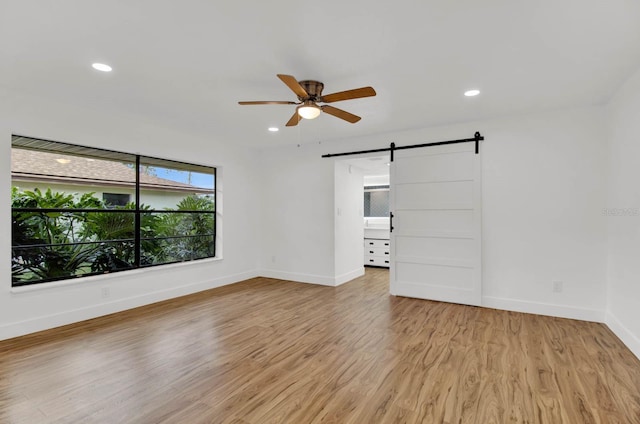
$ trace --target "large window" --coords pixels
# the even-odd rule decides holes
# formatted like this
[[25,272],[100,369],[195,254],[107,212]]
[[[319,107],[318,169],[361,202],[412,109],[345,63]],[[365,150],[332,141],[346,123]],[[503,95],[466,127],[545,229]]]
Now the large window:
[[212,257],[216,256],[216,168],[26,137],[12,136],[12,259],[12,286],[19,286]]

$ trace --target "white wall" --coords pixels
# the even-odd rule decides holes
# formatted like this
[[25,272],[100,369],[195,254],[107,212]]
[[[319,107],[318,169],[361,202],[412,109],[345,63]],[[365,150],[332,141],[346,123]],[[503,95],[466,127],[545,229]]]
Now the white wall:
[[[263,194],[274,201],[263,203],[266,236],[265,245],[278,238],[271,251],[266,247],[262,261],[274,275],[296,275],[311,271],[320,283],[336,277],[333,264],[334,222],[330,205],[334,196],[333,159],[320,158],[322,154],[385,147],[393,140],[399,146],[472,136],[477,129],[487,138],[481,145],[483,168],[483,304],[491,307],[599,321],[603,321],[605,312],[605,262],[606,224],[601,212],[605,203],[606,139],[603,107],[560,111],[420,130],[414,130],[335,142],[326,142],[264,152]],[[287,203],[286,214],[280,214],[282,196],[277,189],[278,184],[293,187],[294,202]],[[270,252],[276,252],[278,257],[295,257],[291,262],[269,263]],[[554,280],[563,281],[563,293],[553,293]]]
[[314,155],[309,155],[306,148],[291,147],[272,149],[261,152],[260,189],[262,193],[260,211],[262,234],[261,276],[335,286],[334,239],[334,169],[332,161],[323,161]]
[[[5,281],[0,287],[0,339],[7,338],[113,312],[257,276],[260,233],[257,216],[258,210],[255,199],[259,197],[258,187],[259,176],[255,171],[258,162],[254,153],[233,146],[232,140],[213,140],[200,138],[131,116],[116,116],[85,108],[75,108],[69,105],[53,103],[39,98],[19,96],[4,92],[0,100],[0,169],[10,170],[11,133],[99,147],[219,167],[220,174],[217,187],[220,195],[218,207],[219,232],[223,238],[222,260],[209,260],[130,271],[69,282],[53,283],[47,288],[43,286],[24,292],[11,289],[10,274],[10,243],[7,238],[0,246],[0,257],[7,259],[0,262],[0,274]],[[0,229],[3,235],[10,234],[10,206],[7,200],[0,210]],[[9,199],[11,182],[9,171],[0,173],[0,198]],[[102,298],[102,287],[109,287],[110,297]]]
[[627,345],[640,359],[640,70],[619,89],[608,106],[609,118],[609,143],[610,147],[609,166],[608,197],[606,207],[602,212],[608,222],[608,303],[607,324]]
[[[604,183],[606,148],[603,112],[600,107],[573,111],[558,112],[494,122],[486,127],[487,140],[483,145],[483,304],[500,308],[598,321],[603,321],[605,306],[605,264],[604,259],[606,244],[605,223],[601,214],[606,188]],[[553,281],[563,281],[563,293],[552,292]]]
[[334,186],[335,200],[334,208],[335,218],[334,229],[335,233],[334,240],[335,276],[337,284],[341,284],[364,274],[364,247],[363,206],[363,174],[362,170],[343,161],[337,160],[335,164]]

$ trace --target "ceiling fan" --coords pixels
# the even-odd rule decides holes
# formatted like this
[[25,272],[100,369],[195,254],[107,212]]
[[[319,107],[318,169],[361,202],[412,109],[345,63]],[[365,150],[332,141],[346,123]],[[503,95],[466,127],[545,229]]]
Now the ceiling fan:
[[318,81],[310,80],[297,81],[296,78],[290,75],[278,74],[278,78],[284,82],[296,95],[299,101],[298,102],[288,101],[240,101],[239,105],[256,105],[273,104],[298,105],[295,112],[285,126],[296,126],[302,118],[309,119],[314,119],[319,116],[322,111],[351,123],[355,123],[359,121],[361,117],[329,105],[318,105],[318,103],[331,103],[339,101],[375,96],[377,92],[371,87],[365,87],[333,93],[326,95],[322,95],[324,84]]

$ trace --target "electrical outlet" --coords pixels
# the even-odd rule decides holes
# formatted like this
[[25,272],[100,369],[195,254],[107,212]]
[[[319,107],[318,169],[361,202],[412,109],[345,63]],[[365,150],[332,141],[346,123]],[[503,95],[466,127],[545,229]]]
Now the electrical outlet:
[[561,293],[563,290],[563,282],[561,281],[553,281],[553,292],[557,293]]
[[108,298],[110,295],[110,288],[108,287],[105,287],[101,288],[101,297],[104,298]]

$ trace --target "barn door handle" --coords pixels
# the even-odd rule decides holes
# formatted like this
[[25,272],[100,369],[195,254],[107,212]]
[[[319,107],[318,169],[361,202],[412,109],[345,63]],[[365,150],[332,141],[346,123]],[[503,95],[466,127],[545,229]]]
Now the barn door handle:
[[390,212],[390,232],[392,232],[394,228],[393,225],[393,218],[394,216],[392,212]]

